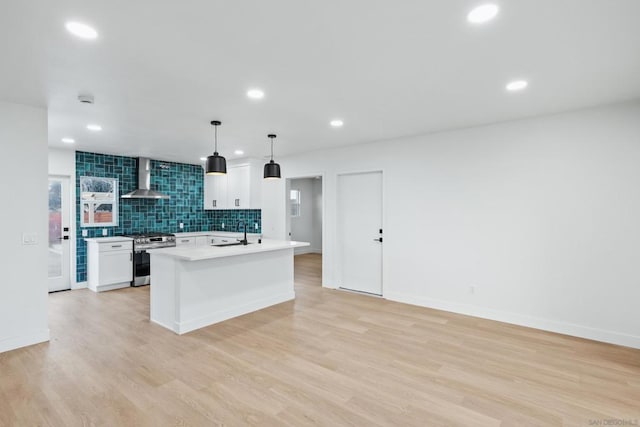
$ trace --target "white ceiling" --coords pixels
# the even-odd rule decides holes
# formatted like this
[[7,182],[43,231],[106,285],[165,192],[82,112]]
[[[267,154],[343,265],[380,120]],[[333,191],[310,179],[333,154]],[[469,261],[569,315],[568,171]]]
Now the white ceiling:
[[[265,156],[269,149],[267,133],[278,133],[275,156],[537,115],[640,97],[640,0],[499,0],[501,11],[496,20],[481,26],[467,24],[466,14],[479,1],[463,0],[326,0],[322,1],[274,0],[221,1],[217,0],[160,1],[156,0],[3,0],[0,18],[0,99],[49,107],[49,144],[58,147],[63,136],[75,137],[77,149],[196,163],[212,151],[211,119],[220,119],[219,152],[232,159],[235,148],[251,156]],[[72,37],[63,26],[70,19],[89,23],[99,31],[99,39],[91,42]],[[513,78],[529,79],[529,89],[519,94],[506,93],[503,86]],[[267,96],[257,103],[244,96],[249,87],[262,87]],[[92,106],[77,102],[79,92],[93,93],[97,103]],[[101,124],[104,130],[96,135],[84,129],[89,121]],[[328,120],[340,117],[346,122],[342,129],[329,128]]]

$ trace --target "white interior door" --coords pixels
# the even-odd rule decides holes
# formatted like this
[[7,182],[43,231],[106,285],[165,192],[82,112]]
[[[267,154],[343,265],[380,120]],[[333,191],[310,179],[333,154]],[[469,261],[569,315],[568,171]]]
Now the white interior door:
[[338,241],[340,261],[340,287],[347,289],[379,295],[382,295],[382,172],[338,175]]
[[49,177],[49,199],[48,208],[49,216],[48,249],[48,266],[49,288],[50,292],[69,289],[71,288],[70,275],[70,223],[69,177]]

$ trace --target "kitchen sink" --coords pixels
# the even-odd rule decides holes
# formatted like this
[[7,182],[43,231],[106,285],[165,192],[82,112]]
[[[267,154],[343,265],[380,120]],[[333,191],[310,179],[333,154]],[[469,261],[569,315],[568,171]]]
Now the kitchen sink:
[[[243,244],[240,242],[231,242],[233,243],[230,243],[214,244],[210,246],[218,247],[233,246],[238,246]],[[248,242],[249,245],[253,243],[252,242]]]

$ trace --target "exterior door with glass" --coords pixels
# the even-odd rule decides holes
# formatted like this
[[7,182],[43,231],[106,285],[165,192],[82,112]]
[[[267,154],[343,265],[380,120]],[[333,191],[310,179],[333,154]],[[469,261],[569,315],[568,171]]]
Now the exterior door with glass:
[[53,292],[63,290],[71,289],[70,272],[70,216],[69,209],[70,205],[69,194],[69,178],[50,176],[48,186],[48,263],[49,292]]

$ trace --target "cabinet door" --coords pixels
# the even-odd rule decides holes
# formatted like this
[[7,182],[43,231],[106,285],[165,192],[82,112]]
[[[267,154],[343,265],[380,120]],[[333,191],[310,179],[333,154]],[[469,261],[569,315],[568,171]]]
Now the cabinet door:
[[227,184],[228,192],[228,199],[227,203],[228,209],[250,209],[250,165],[243,165],[239,166],[230,167],[228,171],[228,180]]
[[133,281],[133,255],[132,251],[127,250],[125,251],[101,251],[99,257],[99,286],[127,282]]
[[227,175],[208,175],[204,174],[204,210],[227,209]]
[[177,237],[176,240],[176,246],[179,247],[195,247],[196,245],[196,237],[188,237],[190,238],[182,237]]
[[197,236],[195,240],[195,246],[198,247],[202,247],[209,246],[210,238],[210,236]]

